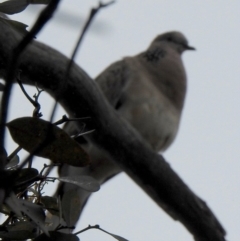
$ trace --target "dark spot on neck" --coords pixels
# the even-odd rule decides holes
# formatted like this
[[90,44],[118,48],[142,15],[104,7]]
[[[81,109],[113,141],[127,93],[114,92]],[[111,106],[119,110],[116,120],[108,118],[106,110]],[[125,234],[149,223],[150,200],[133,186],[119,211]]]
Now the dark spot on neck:
[[157,62],[166,55],[166,51],[163,50],[158,48],[154,48],[156,49],[149,50],[144,53],[143,52],[143,56],[147,61],[156,63]]

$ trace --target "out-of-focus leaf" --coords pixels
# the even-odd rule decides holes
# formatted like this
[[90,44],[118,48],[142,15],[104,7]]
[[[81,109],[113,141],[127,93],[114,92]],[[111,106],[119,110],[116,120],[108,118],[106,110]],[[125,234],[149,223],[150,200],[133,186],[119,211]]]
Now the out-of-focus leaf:
[[0,17],[0,22],[2,22],[6,24],[10,27],[19,32],[20,34],[25,35],[29,32],[25,29],[29,26],[25,24],[17,21],[8,19],[3,17]]
[[65,221],[64,222],[63,218],[60,218],[58,214],[58,216],[54,215],[52,215],[49,213],[47,213],[46,220],[45,219],[46,227],[47,225],[49,231],[55,231],[58,227],[63,226],[65,226],[66,228],[67,225]]
[[90,176],[85,176],[81,175],[83,176],[68,176],[56,178],[60,181],[74,184],[78,186],[87,191],[91,192],[95,192],[99,190],[100,189],[100,185],[99,184],[95,179]]
[[24,117],[22,118],[18,118],[6,124],[14,141],[27,151],[41,157],[48,158],[55,163],[65,163],[71,165],[80,167],[85,166],[90,162],[88,154],[82,149],[78,143],[70,138],[68,134],[61,129],[51,123],[41,119],[29,117]]
[[45,226],[45,214],[41,206],[37,205],[26,200],[16,198],[16,197],[13,193],[10,197],[6,198],[5,202],[12,210],[15,213],[19,216],[22,216],[22,212],[23,213],[29,217],[45,234],[49,235],[48,231]]
[[21,12],[26,9],[26,8],[29,4],[29,1],[27,0],[8,0],[10,1],[6,1],[2,3],[0,3],[0,12],[2,12],[6,14],[15,14]]
[[72,234],[67,234],[59,232],[54,231],[50,231],[49,233],[50,235],[49,237],[44,234],[42,234],[35,239],[33,240],[36,241],[79,241],[79,239],[76,235]]
[[13,225],[9,226],[6,226],[6,231],[1,231],[0,234],[0,238],[5,238],[13,240],[22,240],[31,239],[36,237],[38,232],[37,231],[36,225],[33,224],[33,223],[25,221],[26,222],[18,222]]
[[5,169],[9,169],[17,166],[19,162],[19,156],[17,155],[15,155],[7,164],[5,167]]
[[43,204],[44,208],[48,210],[48,211],[54,215],[59,215],[59,207],[57,202],[57,198],[48,196],[42,196],[41,199],[41,203]]
[[64,193],[62,200],[62,209],[63,217],[67,224],[67,226],[71,227],[71,226],[75,225],[78,220],[80,211],[81,211],[81,201],[78,193],[77,190],[72,189]]
[[29,32],[25,29],[29,26],[21,22],[13,20],[4,20],[7,21],[11,26],[12,27],[20,33],[24,35],[25,35]]

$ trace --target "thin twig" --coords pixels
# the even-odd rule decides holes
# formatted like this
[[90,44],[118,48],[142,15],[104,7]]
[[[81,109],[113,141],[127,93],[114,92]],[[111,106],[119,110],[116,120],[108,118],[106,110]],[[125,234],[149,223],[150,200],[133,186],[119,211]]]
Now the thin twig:
[[[79,49],[83,39],[87,31],[90,26],[91,22],[93,21],[94,17],[98,11],[102,8],[106,7],[114,3],[114,1],[111,1],[111,2],[104,4],[100,2],[98,7],[94,8],[92,8],[89,16],[85,25],[84,26],[82,31],[79,37],[76,45],[73,51],[67,67],[63,81],[67,81],[68,76],[77,52]],[[58,97],[55,98],[55,103],[53,108],[50,120],[50,122],[52,122],[55,114],[57,103],[58,105]]]
[[75,118],[68,118],[65,114],[64,116],[63,114],[62,119],[60,119],[60,120],[53,123],[54,125],[58,125],[62,124],[66,122],[73,121],[77,121],[91,118],[89,117]]
[[90,229],[98,229],[101,227],[99,225],[95,225],[93,226],[89,225],[89,226],[73,234],[76,235],[77,235],[86,231]]
[[90,229],[97,229],[109,235],[118,240],[121,240],[119,239],[120,237],[122,241],[123,240],[127,241],[128,240],[124,238],[117,235],[111,233],[101,228],[100,227],[99,225],[95,225],[93,226],[89,225],[88,227],[80,231],[75,233],[74,235],[77,235],[86,231]]
[[17,82],[19,85],[26,98],[29,100],[31,104],[35,107],[35,101],[32,99],[31,98],[26,91],[20,79],[20,75],[21,71],[19,71],[17,78],[16,77]]
[[[31,98],[26,91],[20,79],[20,76],[17,77],[17,78],[17,81],[21,89],[25,96],[35,108],[33,112],[33,117],[35,117],[40,118],[42,115],[41,111],[40,113],[41,106],[38,101],[38,99],[40,95],[43,90],[41,90],[38,88],[37,87],[38,94],[36,95],[35,93],[33,97],[34,99]],[[19,74],[20,75],[20,71]]]
[[51,163],[50,165],[44,164],[44,166],[39,175],[42,176],[46,177],[47,175],[48,177],[49,172],[47,169],[46,174],[43,175],[43,171],[44,172],[46,168],[49,168],[51,172],[51,168],[62,165],[59,163],[60,164],[56,163]]
[[111,1],[111,2],[104,4],[100,2],[98,7],[94,8],[92,8],[90,14],[86,23],[83,28],[73,52],[69,63],[67,69],[65,78],[66,80],[66,76],[67,77],[71,67],[74,59],[75,59],[76,54],[79,49],[81,43],[85,35],[85,34],[93,20],[95,15],[97,14],[100,9],[108,6],[114,3],[114,1]]
[[78,137],[92,133],[96,130],[94,129],[80,133],[77,134],[73,136],[70,136],[74,139],[77,139]]

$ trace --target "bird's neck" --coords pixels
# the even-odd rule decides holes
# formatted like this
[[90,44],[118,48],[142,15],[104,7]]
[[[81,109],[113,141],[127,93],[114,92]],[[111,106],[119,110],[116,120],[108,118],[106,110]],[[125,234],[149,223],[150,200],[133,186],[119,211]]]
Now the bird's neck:
[[158,88],[161,92],[163,94],[170,100],[177,110],[181,111],[184,104],[184,100],[186,92],[186,75],[181,57],[176,51],[170,50],[163,50],[160,48],[154,48],[147,51],[139,55],[139,58],[141,58],[142,68],[145,68],[148,73],[149,71],[149,76],[152,75],[155,77],[148,79],[152,81],[156,88]]

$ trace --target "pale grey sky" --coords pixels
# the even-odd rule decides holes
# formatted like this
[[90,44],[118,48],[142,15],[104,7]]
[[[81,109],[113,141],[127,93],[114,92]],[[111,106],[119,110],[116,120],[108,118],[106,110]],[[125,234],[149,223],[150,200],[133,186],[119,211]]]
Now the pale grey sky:
[[[184,0],[180,1],[166,0],[159,1],[155,0],[142,1],[132,0],[119,0],[110,7],[102,10],[97,16],[91,29],[85,37],[76,61],[83,68],[93,77],[95,76],[111,63],[125,56],[136,54],[146,49],[155,36],[168,30],[177,30],[184,33],[192,46],[196,47],[197,51],[184,53],[183,57],[188,77],[188,90],[185,108],[178,136],[174,143],[164,155],[174,169],[190,187],[197,194],[208,203],[228,233],[227,239],[231,241],[238,241],[240,237],[240,160],[240,102],[239,98],[240,86],[240,51],[239,14],[240,4],[239,0],[199,1]],[[169,217],[138,188],[125,174],[121,174],[105,185],[92,197],[76,230],[82,229],[89,224],[98,224],[108,231],[122,236],[131,241],[159,240],[174,241],[189,241],[193,239],[183,226]],[[37,39],[55,48],[69,56],[73,48],[82,26],[83,20],[88,16],[90,7],[97,5],[98,1],[84,1],[64,0],[61,4],[56,17],[51,23],[46,26]],[[17,106],[18,112],[12,113],[11,118],[32,114],[28,103],[19,106],[20,92],[16,92],[12,106]],[[88,240],[109,241],[114,239],[98,231],[92,230],[80,236],[81,240]],[[12,16],[30,26],[36,16],[35,8],[30,8],[25,12]],[[46,94],[41,97],[44,118],[48,118],[49,101]],[[67,19],[68,13],[72,17]]]

